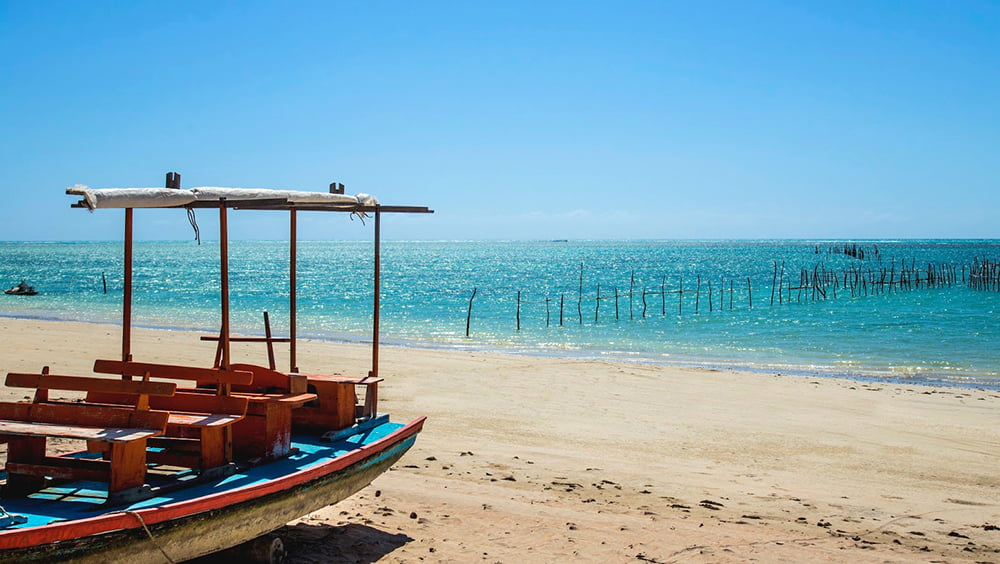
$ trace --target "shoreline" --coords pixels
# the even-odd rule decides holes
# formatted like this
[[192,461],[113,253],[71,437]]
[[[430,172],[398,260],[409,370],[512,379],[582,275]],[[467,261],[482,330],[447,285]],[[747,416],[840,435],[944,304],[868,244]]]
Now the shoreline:
[[[744,562],[749,560],[843,562],[1000,561],[1000,415],[999,392],[567,359],[387,347],[381,350],[381,408],[399,422],[427,414],[428,422],[410,454],[361,493],[282,528],[293,563],[342,558],[384,562],[439,561],[678,561]],[[1,318],[0,327],[9,341],[0,357],[2,371],[35,371],[48,364],[54,373],[89,373],[94,359],[120,356],[120,334],[116,326]],[[132,350],[144,361],[210,365],[215,347],[185,332],[135,329]],[[366,346],[304,340],[298,348],[303,371],[366,372],[371,354]],[[234,358],[262,363],[265,349],[259,343],[234,346]],[[7,400],[21,399],[21,392],[4,388]],[[278,366],[287,365],[287,353],[278,349]]]
[[[927,372],[909,376],[901,376],[889,370],[863,369],[848,371],[831,366],[728,363],[702,359],[682,360],[664,360],[636,353],[630,358],[620,351],[609,353],[590,351],[540,350],[473,342],[466,344],[450,342],[432,342],[382,337],[380,347],[460,353],[474,353],[644,365],[684,369],[787,375],[799,378],[826,378],[850,380],[858,382],[921,386],[941,388],[1000,391],[1000,372],[979,374],[962,374]],[[328,335],[300,331],[299,340],[334,344],[370,346],[371,338],[352,334]],[[6,319],[63,323],[82,323],[120,328],[120,321],[68,320],[53,316],[27,315],[23,313],[0,312],[0,319]],[[133,328],[147,330],[186,333],[211,333],[212,329],[133,323]],[[234,334],[244,334],[240,329],[234,328]]]

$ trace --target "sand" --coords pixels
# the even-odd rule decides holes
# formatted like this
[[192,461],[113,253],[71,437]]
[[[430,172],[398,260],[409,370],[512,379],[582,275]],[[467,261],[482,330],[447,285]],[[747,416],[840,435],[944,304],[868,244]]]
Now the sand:
[[[1000,392],[707,370],[467,352],[383,347],[380,409],[400,421],[427,414],[428,421],[414,448],[391,470],[354,497],[281,528],[291,562],[845,562],[1000,562]],[[48,364],[55,373],[89,373],[94,359],[120,355],[119,327],[2,318],[5,339],[0,370],[35,371]],[[138,360],[209,365],[214,348],[186,332],[136,330],[132,349]],[[298,350],[301,370],[361,373],[369,364],[366,347],[305,341]],[[243,345],[233,353],[240,361],[265,362],[262,345]],[[6,400],[25,397],[23,390],[3,389]]]

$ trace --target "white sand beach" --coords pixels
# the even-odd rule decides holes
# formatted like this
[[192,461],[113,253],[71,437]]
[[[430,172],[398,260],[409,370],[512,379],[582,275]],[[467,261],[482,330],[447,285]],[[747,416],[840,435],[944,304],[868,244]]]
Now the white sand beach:
[[[427,414],[428,421],[415,446],[394,468],[351,499],[302,519],[282,529],[291,562],[747,562],[1000,562],[1000,392],[718,371],[467,352],[383,347],[380,409],[401,421]],[[119,326],[2,318],[0,327],[5,337],[1,371],[35,371],[48,364],[54,373],[89,374],[94,359],[120,355]],[[132,347],[136,359],[210,366],[215,348],[192,333],[136,329]],[[304,341],[298,349],[301,370],[361,374],[369,364],[367,347]],[[262,345],[235,346],[234,359],[264,362]],[[3,389],[5,399],[24,398],[24,390]]]

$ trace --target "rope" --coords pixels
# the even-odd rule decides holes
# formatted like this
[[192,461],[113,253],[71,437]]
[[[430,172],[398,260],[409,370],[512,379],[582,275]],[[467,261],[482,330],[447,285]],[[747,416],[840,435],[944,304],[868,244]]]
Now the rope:
[[121,513],[132,515],[137,518],[148,537],[154,545],[160,552],[169,564],[177,564],[166,552],[155,539],[141,516],[138,512],[130,510],[126,510]]
[[197,222],[194,209],[195,208],[187,207],[187,211],[188,219],[194,231],[195,235],[195,239],[200,246],[200,231]]

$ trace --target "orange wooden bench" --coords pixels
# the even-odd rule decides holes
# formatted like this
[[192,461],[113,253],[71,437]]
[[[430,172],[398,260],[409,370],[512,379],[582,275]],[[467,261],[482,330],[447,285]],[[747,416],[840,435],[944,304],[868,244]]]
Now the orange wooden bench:
[[[308,404],[293,413],[293,424],[298,428],[322,432],[342,429],[354,425],[357,421],[372,418],[377,414],[378,384],[384,379],[368,376],[360,377],[336,375],[292,374],[306,379],[307,390],[317,395],[317,401]],[[358,406],[356,388],[360,386],[365,388],[365,403]]]
[[[206,392],[180,388],[173,396],[149,398],[151,408],[168,410],[170,414],[165,436],[150,440],[150,446],[158,448],[148,454],[149,461],[207,471],[224,466],[234,460],[233,439],[226,430],[246,417],[249,400],[231,394],[228,390],[232,386],[249,384],[253,377],[251,372],[113,360],[96,360],[94,372],[133,377],[176,379],[210,383],[218,388]],[[96,391],[87,394],[88,402],[134,405],[141,399],[133,394]]]
[[[148,398],[173,395],[176,384],[160,382],[126,381],[104,378],[52,375],[45,368],[41,374],[9,373],[6,382],[9,387],[36,388],[34,402],[0,402],[0,440],[8,443],[6,496],[21,496],[44,487],[46,477],[61,479],[99,481],[108,483],[108,502],[116,503],[135,498],[145,482],[147,440],[165,432],[169,413],[148,408]],[[97,390],[104,392],[131,393],[142,399],[133,407],[98,405],[82,403],[49,403],[48,391],[54,389],[86,392]],[[47,456],[46,444],[49,437],[85,440],[90,444],[107,445],[108,460],[83,459],[66,456]]]
[[281,378],[281,373],[250,365],[232,365],[229,370],[106,360],[97,360],[94,367],[95,372],[119,374],[134,376],[148,374],[152,377],[193,380],[198,387],[181,389],[180,393],[209,397],[229,396],[246,402],[245,416],[234,421],[232,437],[229,443],[232,455],[230,459],[273,459],[287,455],[291,449],[291,410],[317,398],[313,393],[292,393],[287,390],[302,388],[302,380]]

